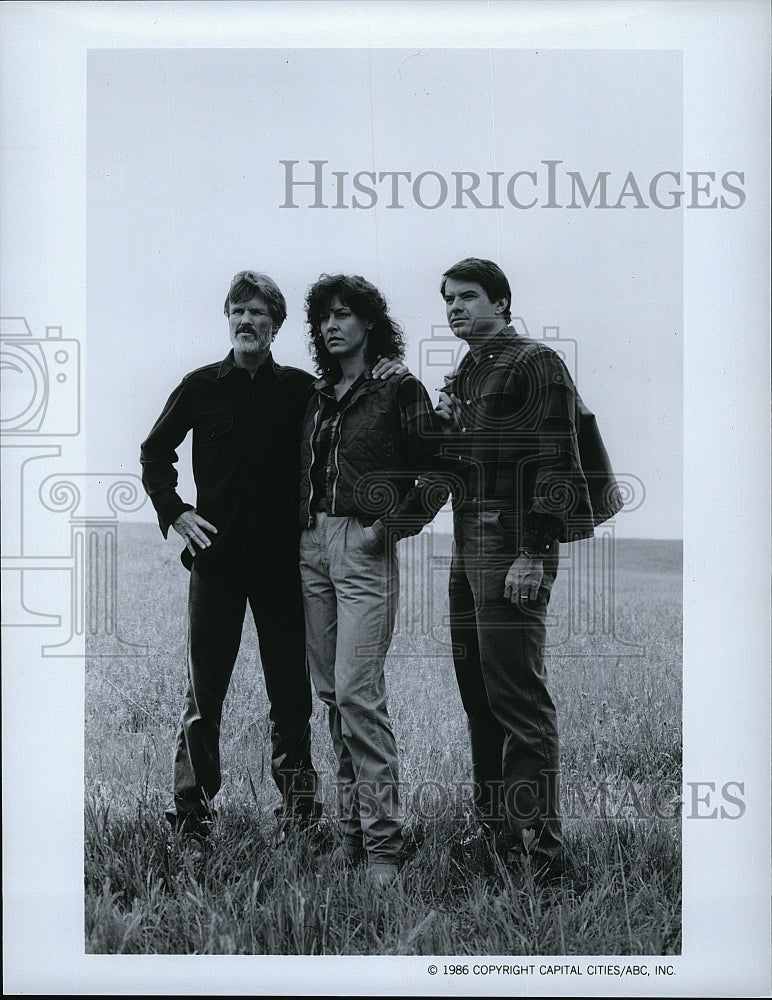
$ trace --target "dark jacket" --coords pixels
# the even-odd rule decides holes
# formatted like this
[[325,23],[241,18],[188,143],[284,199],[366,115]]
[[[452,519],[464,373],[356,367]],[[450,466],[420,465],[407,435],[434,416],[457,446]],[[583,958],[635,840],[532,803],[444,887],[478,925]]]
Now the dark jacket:
[[[346,398],[333,425],[326,473],[328,514],[334,516],[357,516],[365,525],[381,520],[392,536],[397,538],[415,534],[437,514],[450,493],[442,484],[424,477],[435,467],[442,429],[424,386],[410,372],[392,376],[385,380],[373,380],[368,373]],[[306,410],[301,446],[300,523],[304,529],[313,523],[313,491],[311,471],[314,460],[314,438],[327,400],[334,400],[333,384],[320,378],[314,385],[316,391]]]

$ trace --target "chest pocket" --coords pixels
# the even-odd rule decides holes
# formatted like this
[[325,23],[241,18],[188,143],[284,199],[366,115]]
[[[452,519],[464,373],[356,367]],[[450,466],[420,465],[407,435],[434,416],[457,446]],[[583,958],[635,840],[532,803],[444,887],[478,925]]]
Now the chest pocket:
[[227,473],[238,463],[241,453],[242,440],[243,436],[233,417],[227,417],[205,426],[202,431],[202,457],[206,468],[209,473],[214,475]]
[[464,389],[466,394],[462,401],[462,414],[469,431],[497,435],[511,433],[518,435],[526,434],[539,426],[541,412],[544,405],[544,394],[536,382],[532,382],[519,370],[506,369],[499,365],[487,371],[483,379],[482,372],[476,380],[470,379]]

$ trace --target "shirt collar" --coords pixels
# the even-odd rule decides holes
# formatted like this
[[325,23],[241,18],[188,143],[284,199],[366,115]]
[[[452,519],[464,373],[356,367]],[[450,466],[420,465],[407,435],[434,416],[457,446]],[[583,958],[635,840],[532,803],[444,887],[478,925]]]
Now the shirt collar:
[[[220,364],[217,377],[219,379],[225,377],[232,371],[236,369],[234,353],[232,348]],[[266,373],[278,378],[277,366],[270,351],[267,359],[257,370],[256,375]]]
[[[487,358],[500,355],[518,336],[517,331],[510,325],[503,328],[486,342],[481,352],[480,362]],[[461,363],[465,365],[473,365],[478,363],[470,348],[462,359]]]
[[485,346],[482,353],[485,355],[494,352],[500,352],[506,348],[518,335],[515,329],[511,325],[503,328],[496,334],[495,334]]

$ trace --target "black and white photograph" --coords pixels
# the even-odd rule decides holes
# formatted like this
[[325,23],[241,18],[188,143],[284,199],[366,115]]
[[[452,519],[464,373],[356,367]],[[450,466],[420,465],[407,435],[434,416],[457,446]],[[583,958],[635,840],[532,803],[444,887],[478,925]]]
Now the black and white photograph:
[[3,11],[3,230],[1,302],[4,991],[13,994],[765,996],[770,994],[769,368],[769,7],[758,2],[312,2],[8,3]]

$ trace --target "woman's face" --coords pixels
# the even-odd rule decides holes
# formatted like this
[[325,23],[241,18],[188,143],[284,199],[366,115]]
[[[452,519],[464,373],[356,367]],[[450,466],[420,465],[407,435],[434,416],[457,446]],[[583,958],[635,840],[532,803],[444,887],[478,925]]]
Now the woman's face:
[[357,315],[336,296],[330,302],[325,313],[321,317],[320,328],[324,344],[331,356],[338,360],[364,355],[367,346],[368,332],[373,326],[372,320],[364,320]]

